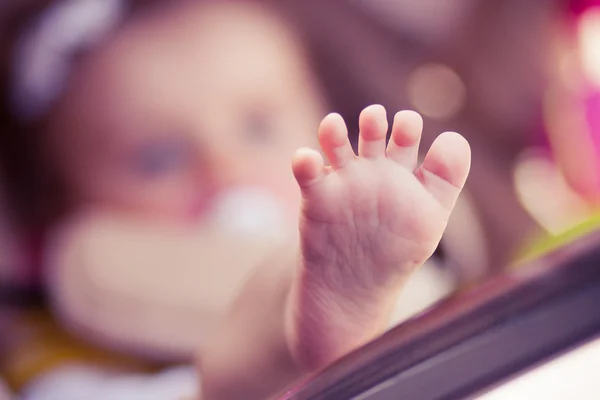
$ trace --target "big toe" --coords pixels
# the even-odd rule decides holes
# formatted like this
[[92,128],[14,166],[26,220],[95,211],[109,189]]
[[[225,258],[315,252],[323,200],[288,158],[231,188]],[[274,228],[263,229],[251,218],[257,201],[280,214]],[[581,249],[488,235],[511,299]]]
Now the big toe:
[[470,147],[466,139],[458,133],[452,132],[445,132],[439,136],[434,142],[426,155],[421,167],[417,170],[417,175],[427,190],[444,206],[450,209],[453,207],[456,200],[466,181],[470,169],[471,159],[471,152]]

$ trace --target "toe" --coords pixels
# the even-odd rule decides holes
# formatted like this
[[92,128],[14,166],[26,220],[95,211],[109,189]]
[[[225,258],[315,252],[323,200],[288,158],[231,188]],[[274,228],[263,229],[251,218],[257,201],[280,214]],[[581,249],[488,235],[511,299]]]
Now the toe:
[[417,171],[416,174],[424,186],[434,197],[441,204],[448,209],[452,209],[461,190],[465,183],[470,167],[470,148],[468,142],[460,134],[452,132],[445,132],[436,139],[425,157],[423,163]]
[[292,165],[292,169],[296,180],[303,194],[303,195],[321,180],[325,173],[324,160],[320,153],[312,149],[306,148],[302,148],[297,150],[293,158]]
[[418,155],[418,151],[423,125],[423,121],[420,115],[414,111],[406,110],[395,114],[390,139],[386,152],[388,157],[412,171],[416,168]]
[[373,105],[364,109],[361,113],[359,119],[359,156],[367,158],[376,158],[385,156],[385,142],[388,126],[386,111],[384,107],[380,105]]
[[320,144],[323,151],[334,169],[338,169],[343,167],[356,157],[348,139],[348,133],[346,125],[342,117],[339,114],[333,113],[326,116],[321,123],[318,135]]

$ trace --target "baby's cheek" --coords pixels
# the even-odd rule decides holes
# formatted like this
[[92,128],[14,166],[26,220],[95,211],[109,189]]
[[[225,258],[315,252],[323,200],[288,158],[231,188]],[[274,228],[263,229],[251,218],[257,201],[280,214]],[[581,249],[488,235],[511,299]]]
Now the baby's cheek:
[[201,187],[195,182],[184,180],[173,180],[173,181],[149,183],[141,183],[125,182],[106,191],[106,196],[101,196],[102,205],[111,208],[116,208],[123,212],[127,212],[149,220],[157,220],[162,222],[188,224],[196,221],[208,211],[212,195],[208,189]]
[[159,219],[168,222],[185,223],[191,219],[197,218],[202,212],[204,207],[202,199],[189,189],[185,188],[176,189],[174,188],[157,188],[154,190],[140,190],[140,192],[131,194],[131,212],[142,212],[144,217],[150,219]]

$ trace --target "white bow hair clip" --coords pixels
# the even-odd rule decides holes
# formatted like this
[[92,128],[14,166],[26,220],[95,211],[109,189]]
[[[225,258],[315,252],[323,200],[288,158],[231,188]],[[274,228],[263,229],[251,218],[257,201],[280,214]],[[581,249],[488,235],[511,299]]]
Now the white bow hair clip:
[[11,102],[18,118],[28,122],[40,117],[48,111],[54,101],[61,95],[72,69],[74,57],[79,51],[84,50],[97,43],[120,22],[125,12],[126,0],[60,0],[49,6],[19,38],[16,44],[11,82]]

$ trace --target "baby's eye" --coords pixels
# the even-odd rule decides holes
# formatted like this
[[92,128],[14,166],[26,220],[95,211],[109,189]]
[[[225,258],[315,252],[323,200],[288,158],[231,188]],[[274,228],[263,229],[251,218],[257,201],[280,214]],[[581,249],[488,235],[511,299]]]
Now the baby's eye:
[[244,121],[243,132],[244,137],[256,144],[272,144],[276,139],[277,131],[275,118],[268,111],[255,111],[248,113]]
[[145,178],[157,178],[180,171],[189,165],[192,160],[192,153],[189,146],[185,141],[174,139],[164,139],[145,143],[134,151],[132,157],[131,164],[136,174]]

